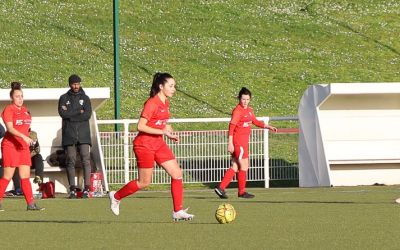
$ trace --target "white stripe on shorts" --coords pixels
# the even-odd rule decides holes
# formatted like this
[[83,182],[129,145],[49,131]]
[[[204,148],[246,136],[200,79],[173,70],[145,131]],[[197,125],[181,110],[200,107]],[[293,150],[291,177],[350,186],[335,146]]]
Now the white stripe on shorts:
[[243,147],[240,147],[240,153],[238,159],[242,159],[244,152],[244,151]]

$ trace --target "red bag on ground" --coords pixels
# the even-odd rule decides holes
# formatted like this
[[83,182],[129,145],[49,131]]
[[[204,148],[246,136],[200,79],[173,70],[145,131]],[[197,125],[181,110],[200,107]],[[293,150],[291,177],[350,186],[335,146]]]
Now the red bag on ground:
[[42,193],[42,199],[53,198],[55,198],[55,183],[52,181],[51,181],[44,183],[40,184],[39,191],[40,192]]

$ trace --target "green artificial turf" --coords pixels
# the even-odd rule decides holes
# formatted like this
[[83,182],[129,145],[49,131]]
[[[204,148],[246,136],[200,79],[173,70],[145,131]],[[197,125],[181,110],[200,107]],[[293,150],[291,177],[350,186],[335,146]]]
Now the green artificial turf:
[[[373,187],[301,188],[271,189],[251,188],[247,190],[257,196],[253,199],[240,199],[235,196],[236,189],[228,189],[229,200],[220,200],[211,189],[185,192],[185,206],[190,206],[190,211],[196,215],[194,221],[174,223],[171,218],[172,203],[169,192],[144,191],[122,201],[120,214],[117,218],[109,211],[109,202],[107,198],[95,198],[87,200],[70,200],[63,197],[37,201],[47,209],[41,212],[26,212],[23,198],[4,198],[3,205],[6,211],[0,213],[0,233],[2,237],[2,249],[180,249],[398,249],[399,216],[400,206],[394,203],[394,199],[400,197],[400,188],[396,186]],[[236,220],[230,224],[218,224],[214,217],[215,209],[223,202],[228,202],[234,206],[238,214]]]

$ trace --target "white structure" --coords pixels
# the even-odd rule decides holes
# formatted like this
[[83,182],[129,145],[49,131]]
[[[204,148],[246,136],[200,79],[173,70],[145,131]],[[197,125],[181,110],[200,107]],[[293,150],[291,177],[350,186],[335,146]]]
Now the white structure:
[[[32,117],[31,129],[37,132],[39,142],[42,156],[46,160],[51,153],[61,148],[61,132],[62,120],[58,113],[58,101],[60,96],[68,91],[68,88],[45,88],[33,89],[23,88],[24,100],[24,105],[30,110]],[[84,88],[85,93],[90,97],[93,113],[91,120],[92,147],[91,151],[97,168],[100,169],[100,158],[96,135],[97,128],[94,126],[95,112],[106,100],[110,98],[110,88]],[[51,180],[55,182],[56,192],[66,193],[68,185],[67,176],[65,170],[58,167],[50,167],[45,160],[45,170],[44,181]],[[10,89],[0,89],[0,112],[10,103]],[[37,185],[33,184],[33,188],[35,192]],[[12,188],[12,183],[11,181],[8,188]]]
[[372,185],[376,183],[390,185],[400,183],[400,83],[336,83],[327,85],[313,85],[308,88],[301,99],[298,112],[300,125],[299,146],[299,187],[328,186],[341,186]]

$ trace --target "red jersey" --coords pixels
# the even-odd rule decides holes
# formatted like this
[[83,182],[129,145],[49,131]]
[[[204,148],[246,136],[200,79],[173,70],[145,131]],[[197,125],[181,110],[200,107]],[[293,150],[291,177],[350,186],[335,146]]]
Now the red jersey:
[[[19,108],[13,104],[10,104],[3,110],[2,114],[2,118],[5,124],[8,122],[12,122],[14,128],[25,135],[29,137],[29,130],[31,123],[31,117],[30,113],[27,108],[23,106]],[[16,148],[29,148],[29,145],[20,137],[13,135],[7,131],[4,137],[2,142],[2,146],[12,146]]]
[[[145,102],[143,110],[140,117],[147,119],[146,125],[152,128],[159,129],[164,129],[170,117],[169,108],[169,103],[167,98],[164,104],[157,94],[156,96],[150,98]],[[139,133],[134,140],[135,145],[143,145],[158,147],[163,140],[163,135],[157,135],[140,132]]]
[[249,137],[251,130],[251,125],[253,124],[259,127],[264,128],[265,125],[264,122],[257,120],[255,116],[252,108],[248,106],[245,110],[239,103],[232,112],[232,117],[230,122],[229,131],[229,136],[233,136],[234,143],[248,143]]

